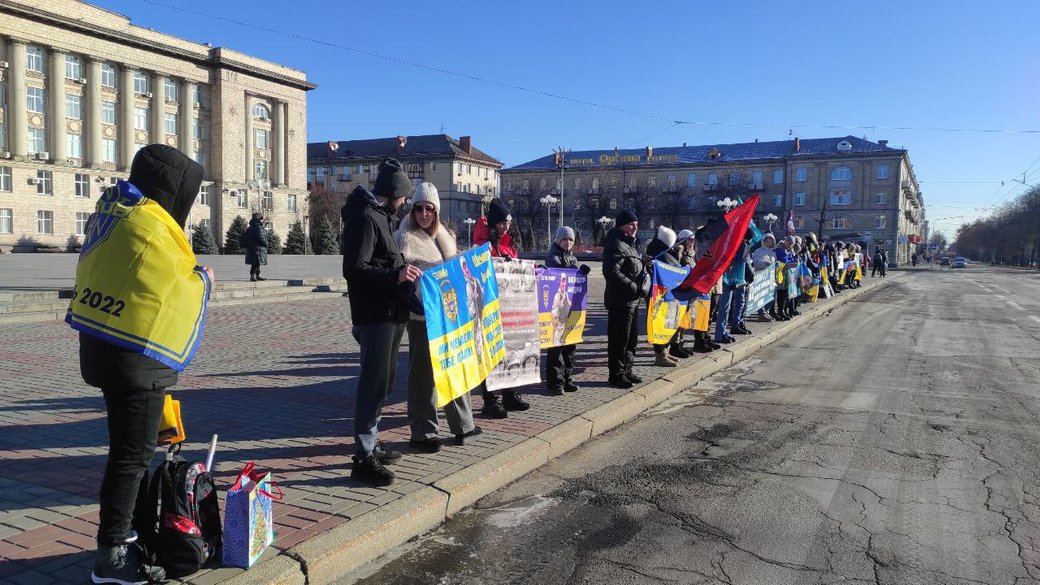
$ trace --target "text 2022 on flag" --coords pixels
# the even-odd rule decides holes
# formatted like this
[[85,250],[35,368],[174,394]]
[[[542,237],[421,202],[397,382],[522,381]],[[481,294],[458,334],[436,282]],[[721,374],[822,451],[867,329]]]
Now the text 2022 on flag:
[[505,356],[505,349],[500,311],[499,291],[488,244],[484,244],[438,266],[424,271],[420,280],[434,379],[437,390],[437,405],[442,406],[476,387]]

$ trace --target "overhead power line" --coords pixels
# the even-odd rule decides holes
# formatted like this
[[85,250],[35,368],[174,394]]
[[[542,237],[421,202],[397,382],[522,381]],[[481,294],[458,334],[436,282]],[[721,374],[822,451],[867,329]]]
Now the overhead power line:
[[783,128],[910,131],[956,133],[1017,134],[1040,134],[1040,129],[980,128],[929,126],[893,126],[871,125],[816,124],[782,122],[739,122],[729,121],[683,120],[668,116],[597,102],[587,99],[559,94],[506,81],[502,81],[464,72],[426,64],[414,60],[392,56],[264,26],[169,4],[155,0],[139,0],[140,2],[272,34],[351,52],[361,55],[473,81],[586,106],[634,116],[671,122],[672,126],[683,125]]

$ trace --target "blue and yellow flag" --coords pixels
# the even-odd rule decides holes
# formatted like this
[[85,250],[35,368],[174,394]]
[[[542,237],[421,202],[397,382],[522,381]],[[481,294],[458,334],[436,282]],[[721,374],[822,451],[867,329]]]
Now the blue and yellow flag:
[[498,285],[491,259],[490,246],[486,243],[433,268],[424,270],[420,282],[434,377],[437,393],[437,407],[442,406],[468,392],[486,379],[489,373],[506,355],[500,309]]
[[88,221],[76,272],[76,290],[65,319],[72,328],[107,342],[144,354],[179,372],[183,370],[195,355],[202,335],[211,283],[207,274],[198,266],[190,245],[182,229],[158,203],[146,197],[131,183],[119,181],[117,185],[106,190]]
[[647,316],[647,325],[648,339],[651,344],[665,344],[669,342],[679,327],[690,307],[687,301],[676,299],[671,290],[681,285],[690,273],[690,267],[676,267],[654,260],[652,287]]

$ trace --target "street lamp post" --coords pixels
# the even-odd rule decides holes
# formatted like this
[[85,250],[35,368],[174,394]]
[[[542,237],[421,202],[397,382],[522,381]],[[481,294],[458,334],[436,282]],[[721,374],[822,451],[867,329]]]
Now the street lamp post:
[[775,214],[769,213],[762,218],[768,223],[768,232],[772,232],[773,228],[773,224],[779,219]]
[[738,205],[737,201],[734,200],[727,196],[727,197],[723,199],[716,202],[716,205],[725,213],[730,211],[730,210]]
[[472,226],[477,222],[472,217],[468,217],[463,221],[467,226],[467,244],[472,243]]
[[601,225],[601,233],[602,231],[601,239],[605,238],[605,234],[607,227],[613,220],[605,216],[601,216],[596,222]]
[[560,169],[560,184],[559,193],[560,199],[559,218],[560,226],[564,225],[564,179],[564,173],[567,155],[569,154],[570,150],[561,146],[554,150],[554,156],[556,163]]
[[[542,205],[546,207],[547,213],[547,244],[548,242],[547,250],[551,248],[552,241],[551,222],[551,207],[561,201],[551,195],[547,195],[540,198],[539,200]],[[561,214],[562,212],[562,204],[561,206]],[[562,221],[562,214],[561,216],[561,223]]]

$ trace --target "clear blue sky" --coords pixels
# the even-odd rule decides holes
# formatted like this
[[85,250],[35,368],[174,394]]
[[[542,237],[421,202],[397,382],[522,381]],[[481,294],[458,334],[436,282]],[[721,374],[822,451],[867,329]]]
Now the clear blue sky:
[[[957,224],[988,213],[987,206],[1007,200],[1025,188],[1011,181],[1028,169],[1031,184],[1040,183],[1040,133],[895,130],[904,127],[1001,130],[1040,130],[1036,32],[1040,3],[1034,0],[917,2],[897,1],[704,2],[675,0],[650,2],[437,1],[360,2],[237,0],[97,0],[95,4],[126,15],[136,24],[197,41],[232,48],[305,71],[319,89],[309,92],[308,141],[439,133],[473,136],[474,144],[511,166],[545,155],[559,144],[574,150],[787,139],[790,131],[805,138],[854,135],[907,148],[921,185],[932,226],[952,239]],[[644,114],[635,115],[540,95],[368,55],[353,49]],[[672,119],[695,123],[672,126]]]

